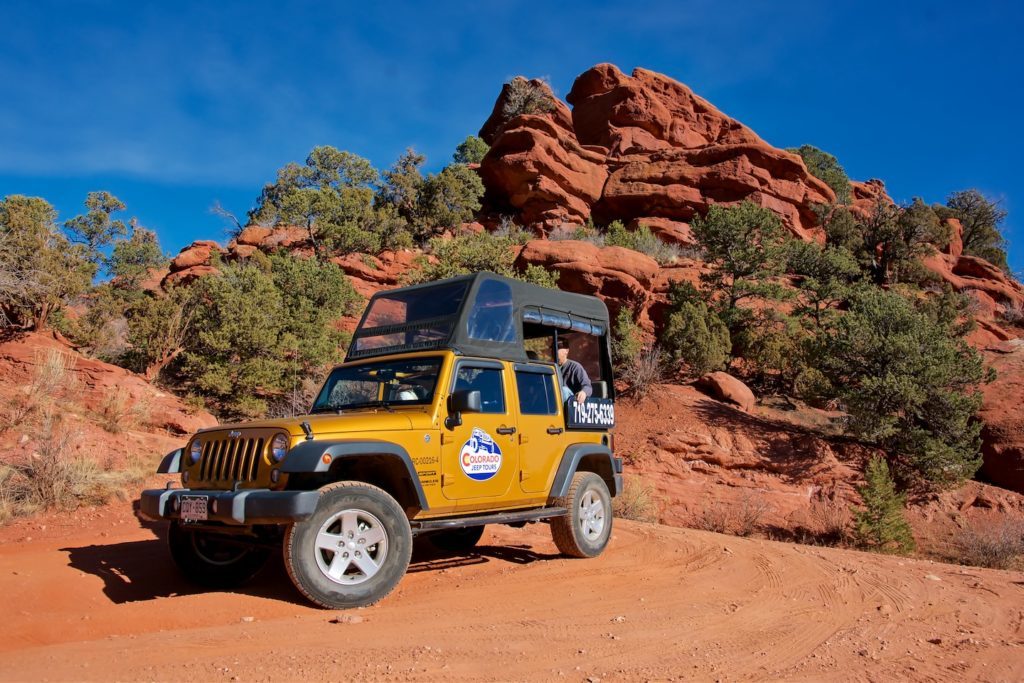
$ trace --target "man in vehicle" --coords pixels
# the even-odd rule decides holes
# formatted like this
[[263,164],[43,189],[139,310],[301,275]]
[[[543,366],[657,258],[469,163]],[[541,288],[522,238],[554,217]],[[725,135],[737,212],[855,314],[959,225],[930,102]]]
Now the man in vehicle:
[[569,344],[564,340],[558,340],[557,360],[562,378],[562,382],[568,393],[573,395],[578,403],[583,403],[593,392],[591,381],[584,367],[577,361],[569,359]]

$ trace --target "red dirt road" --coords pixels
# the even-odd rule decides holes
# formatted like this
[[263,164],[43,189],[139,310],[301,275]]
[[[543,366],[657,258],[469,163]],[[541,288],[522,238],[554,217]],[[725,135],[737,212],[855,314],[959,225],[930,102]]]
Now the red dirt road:
[[270,565],[253,583],[236,593],[197,591],[176,576],[159,537],[132,518],[123,506],[0,529],[0,591],[4,598],[0,645],[0,680],[279,680],[283,679],[514,680],[786,679],[791,680],[1024,680],[1024,575],[725,536],[696,531],[618,521],[609,550],[596,560],[570,560],[557,556],[546,526],[488,529],[477,554],[434,558],[420,553],[396,593],[372,608],[334,613],[311,608],[301,601],[279,564]]

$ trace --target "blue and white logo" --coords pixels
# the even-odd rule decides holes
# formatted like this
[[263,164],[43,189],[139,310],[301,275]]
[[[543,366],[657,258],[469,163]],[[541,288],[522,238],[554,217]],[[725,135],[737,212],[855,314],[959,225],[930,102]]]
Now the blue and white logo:
[[500,448],[490,435],[482,429],[474,427],[470,439],[463,445],[460,455],[460,465],[467,476],[476,481],[485,481],[490,479],[499,471],[502,461],[502,453]]

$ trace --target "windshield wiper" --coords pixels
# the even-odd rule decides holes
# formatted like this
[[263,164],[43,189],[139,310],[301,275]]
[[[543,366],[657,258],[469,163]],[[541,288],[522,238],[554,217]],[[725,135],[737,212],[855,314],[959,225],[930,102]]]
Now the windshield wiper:
[[338,407],[326,406],[320,406],[312,409],[309,414],[331,413],[342,414],[342,409]]
[[347,404],[345,407],[349,409],[382,407],[389,412],[395,412],[391,405],[391,403],[387,401],[379,401],[373,401],[355,404]]

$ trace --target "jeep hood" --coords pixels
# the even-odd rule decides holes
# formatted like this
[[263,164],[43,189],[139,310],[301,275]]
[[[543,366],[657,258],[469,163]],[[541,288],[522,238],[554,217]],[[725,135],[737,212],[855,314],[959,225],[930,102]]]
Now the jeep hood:
[[207,433],[225,431],[243,431],[249,429],[280,429],[294,436],[305,436],[300,423],[308,422],[315,438],[320,438],[350,432],[383,432],[416,429],[428,429],[433,426],[431,417],[424,409],[395,409],[394,412],[381,409],[365,409],[336,414],[325,414],[224,424],[202,430],[198,433]]

